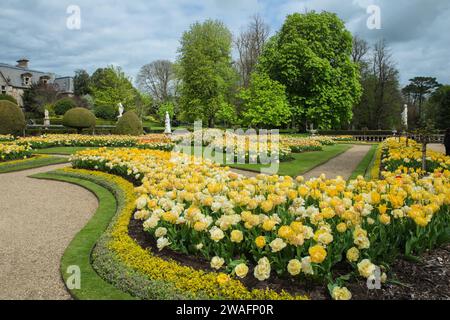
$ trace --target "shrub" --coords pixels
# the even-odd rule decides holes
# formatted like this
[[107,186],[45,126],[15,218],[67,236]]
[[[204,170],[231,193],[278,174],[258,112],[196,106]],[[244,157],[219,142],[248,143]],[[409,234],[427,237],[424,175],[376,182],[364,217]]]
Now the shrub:
[[96,117],[99,118],[107,120],[114,120],[117,118],[118,114],[118,112],[117,107],[115,107],[107,105],[97,105],[99,106],[95,106],[94,111]]
[[20,108],[15,104],[7,100],[0,100],[0,134],[17,134],[25,128],[26,124],[24,115]]
[[96,118],[92,112],[84,108],[73,108],[66,112],[63,118],[63,125],[67,127],[77,129],[78,133],[81,133],[82,129],[87,128],[91,128],[95,126],[96,122]]
[[116,130],[116,134],[136,135],[140,135],[143,133],[143,129],[142,124],[136,113],[133,111],[128,111],[120,118],[117,124]]
[[11,102],[17,105],[18,105],[17,101],[13,96],[6,94],[0,94],[0,100],[6,100]]
[[63,115],[69,110],[77,107],[77,104],[73,99],[69,98],[62,98],[55,103],[53,109],[56,115]]

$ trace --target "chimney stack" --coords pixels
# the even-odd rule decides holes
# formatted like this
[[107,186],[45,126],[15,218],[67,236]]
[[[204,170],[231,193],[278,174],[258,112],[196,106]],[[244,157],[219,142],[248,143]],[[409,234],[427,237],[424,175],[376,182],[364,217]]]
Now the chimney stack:
[[28,69],[28,64],[29,60],[25,58],[20,58],[22,59],[17,60],[17,67],[24,68],[24,69]]

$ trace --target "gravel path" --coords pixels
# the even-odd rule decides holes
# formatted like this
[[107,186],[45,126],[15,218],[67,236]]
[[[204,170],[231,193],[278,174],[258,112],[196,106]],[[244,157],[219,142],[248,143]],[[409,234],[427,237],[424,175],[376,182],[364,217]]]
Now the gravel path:
[[96,197],[91,193],[81,187],[61,182],[33,179],[26,176],[38,173],[51,171],[68,165],[64,164],[28,170],[14,173],[0,174],[0,299],[71,299],[66,290],[59,271],[61,257],[64,251],[77,232],[84,226],[95,211],[98,205]]
[[[308,179],[320,176],[323,172],[329,178],[334,178],[337,176],[342,176],[346,180],[348,179],[371,148],[371,146],[361,145],[354,145],[352,148],[342,154],[315,168],[304,174],[305,179]],[[230,170],[248,177],[255,177],[258,173],[248,171],[244,170],[234,169]]]
[[430,144],[429,143],[428,148],[435,151],[440,152],[445,154],[445,148],[444,144]]
[[354,145],[351,149],[321,165],[311,170],[303,175],[306,180],[311,178],[320,176],[321,174],[325,174],[328,178],[332,179],[337,176],[341,176],[345,181],[351,176],[353,172],[369,151],[372,147],[369,145]]

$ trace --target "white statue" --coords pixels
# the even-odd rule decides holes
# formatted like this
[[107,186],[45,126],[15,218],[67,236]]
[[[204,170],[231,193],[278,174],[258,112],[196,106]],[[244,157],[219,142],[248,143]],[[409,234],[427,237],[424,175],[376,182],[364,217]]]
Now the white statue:
[[166,110],[165,121],[165,129],[164,133],[166,134],[170,134],[172,133],[170,119],[169,113]]
[[404,109],[402,113],[402,123],[406,130],[407,128],[408,130],[408,106],[406,103],[404,106]]
[[120,119],[123,115],[124,111],[124,107],[123,107],[122,103],[120,103],[118,104],[119,112],[118,118]]
[[46,127],[50,126],[50,123],[49,112],[46,108],[44,111],[44,126]]

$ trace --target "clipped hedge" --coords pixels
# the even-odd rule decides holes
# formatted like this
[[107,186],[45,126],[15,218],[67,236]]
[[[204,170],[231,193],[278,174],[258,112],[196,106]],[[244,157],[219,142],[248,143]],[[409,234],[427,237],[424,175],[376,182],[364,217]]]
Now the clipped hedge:
[[0,100],[0,134],[17,134],[21,132],[26,126],[25,117],[21,109],[15,104],[10,101],[6,100]]
[[143,129],[142,124],[139,118],[135,112],[133,111],[128,111],[120,118],[117,124],[116,130],[115,132],[116,134],[127,135],[140,135],[143,133]]
[[84,108],[73,108],[66,112],[63,118],[63,125],[67,127],[77,129],[78,133],[81,133],[83,129],[95,127],[96,123],[96,118],[92,112]]
[[18,105],[18,103],[16,99],[12,96],[7,94],[0,94],[0,100],[4,100],[9,101],[17,105]]

